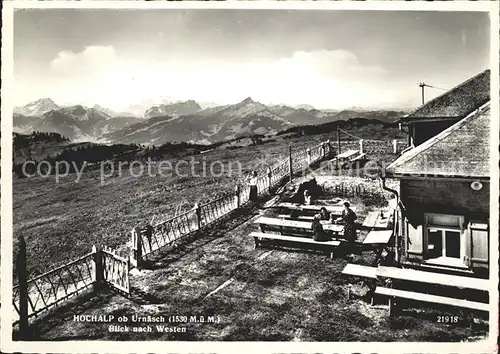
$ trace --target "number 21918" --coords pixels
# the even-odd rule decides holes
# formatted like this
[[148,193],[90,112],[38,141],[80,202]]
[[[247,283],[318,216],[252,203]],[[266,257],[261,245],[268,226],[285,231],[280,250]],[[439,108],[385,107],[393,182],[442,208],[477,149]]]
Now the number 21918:
[[437,316],[437,322],[440,323],[458,323],[459,321],[459,317],[457,316]]

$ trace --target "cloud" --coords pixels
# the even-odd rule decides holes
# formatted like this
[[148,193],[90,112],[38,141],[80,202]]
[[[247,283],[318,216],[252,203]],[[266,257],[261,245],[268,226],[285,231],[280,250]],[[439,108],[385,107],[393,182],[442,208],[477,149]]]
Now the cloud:
[[384,68],[377,66],[362,64],[354,53],[343,50],[318,50],[309,52],[301,51],[294,52],[290,58],[281,59],[277,65],[282,65],[293,71],[307,69],[308,72],[314,72],[318,74],[325,75],[332,78],[352,80],[364,78],[374,79],[382,76],[387,72]]
[[110,69],[114,68],[115,66],[120,60],[117,56],[113,46],[88,46],[82,51],[77,53],[70,51],[60,51],[57,55],[50,63],[50,67],[55,74],[66,76],[74,76],[90,74],[103,73]]
[[266,103],[311,104],[319,108],[348,107],[354,105],[376,105],[379,101],[388,102],[396,98],[396,93],[387,91],[384,87],[387,71],[381,67],[361,62],[354,53],[343,50],[331,50],[297,51],[287,57],[258,61],[254,59],[224,60],[224,58],[209,58],[203,57],[187,59],[163,58],[154,58],[154,53],[139,61],[128,58],[120,57],[112,46],[89,46],[80,52],[62,51],[50,62],[51,73],[60,80],[54,80],[54,88],[59,90],[61,99],[74,101],[85,100],[84,105],[97,103],[113,107],[124,107],[141,100],[167,95],[177,99],[193,99],[203,101],[213,101],[221,104],[232,103],[249,96]]

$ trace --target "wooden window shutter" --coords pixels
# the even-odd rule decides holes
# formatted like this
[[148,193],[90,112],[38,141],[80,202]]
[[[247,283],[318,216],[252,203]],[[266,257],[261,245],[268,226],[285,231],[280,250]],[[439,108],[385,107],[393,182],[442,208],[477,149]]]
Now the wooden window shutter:
[[412,258],[423,258],[423,236],[422,225],[414,226],[406,220],[407,238],[406,243],[407,257]]
[[488,225],[485,223],[474,222],[470,222],[468,227],[470,235],[469,241],[470,243],[470,247],[471,261],[474,266],[487,266],[489,258],[489,238]]

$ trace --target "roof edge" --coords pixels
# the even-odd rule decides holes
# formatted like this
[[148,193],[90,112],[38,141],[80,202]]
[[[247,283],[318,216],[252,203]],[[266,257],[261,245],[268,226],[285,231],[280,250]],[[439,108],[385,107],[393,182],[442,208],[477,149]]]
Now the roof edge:
[[[458,84],[452,88],[439,95],[427,102],[423,104],[417,108],[412,112],[408,114],[407,118],[411,118],[412,114],[416,112],[422,108],[423,107],[437,100],[455,90],[458,88],[467,84],[478,77],[489,71],[491,77],[491,69],[488,68],[475,75],[464,81]],[[460,118],[460,116],[456,116],[458,117],[449,117],[452,118]],[[419,116],[415,116],[416,119]]]
[[471,119],[476,116],[483,113],[488,110],[491,100],[485,104],[469,114],[469,115],[454,124],[420,145],[410,150],[401,156],[392,163],[385,169],[385,173],[395,174],[391,172],[391,171],[401,164],[407,162],[416,156],[420,154],[431,147],[435,144],[447,137],[452,133],[460,128],[465,124]]

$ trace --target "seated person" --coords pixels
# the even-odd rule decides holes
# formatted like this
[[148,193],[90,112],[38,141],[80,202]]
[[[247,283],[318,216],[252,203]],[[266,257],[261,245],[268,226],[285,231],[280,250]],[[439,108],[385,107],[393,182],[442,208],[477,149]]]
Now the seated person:
[[312,224],[313,236],[313,240],[318,241],[327,241],[332,239],[331,235],[326,232],[323,228],[320,222],[321,216],[320,214],[316,214],[314,217]]
[[307,205],[311,205],[312,203],[312,197],[309,191],[310,190],[305,190],[304,193],[304,204]]
[[330,220],[330,213],[325,209],[327,208],[323,207],[320,210],[320,220],[326,220],[326,221]]

